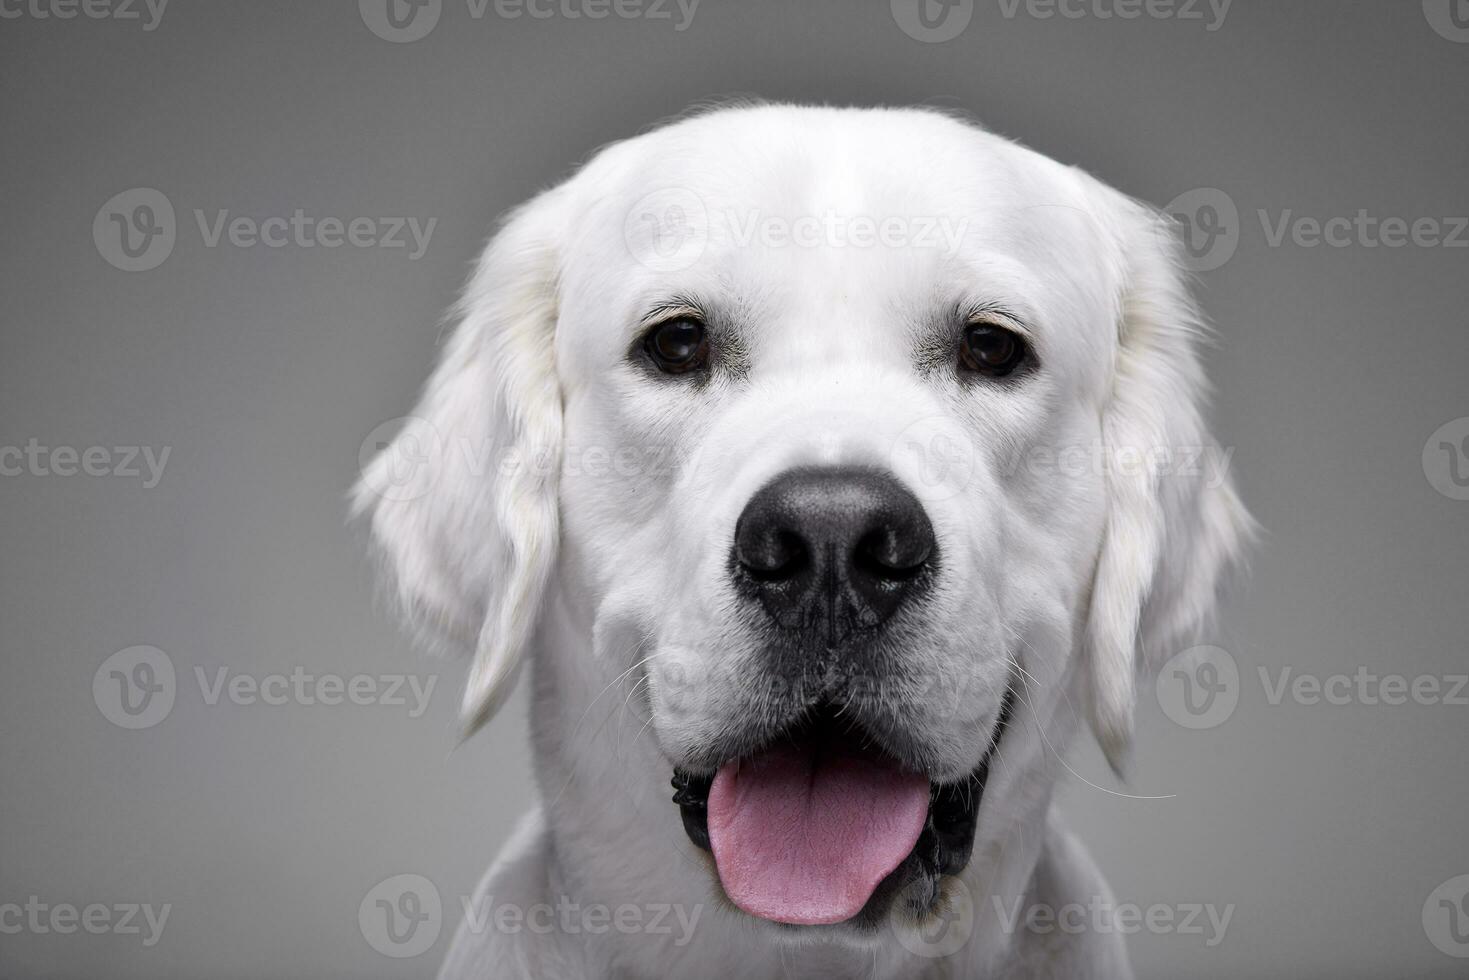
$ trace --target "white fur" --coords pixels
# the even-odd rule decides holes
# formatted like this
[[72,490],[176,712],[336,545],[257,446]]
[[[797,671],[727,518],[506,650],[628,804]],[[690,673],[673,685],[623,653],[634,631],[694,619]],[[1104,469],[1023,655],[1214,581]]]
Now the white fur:
[[[533,745],[544,803],[488,875],[482,893],[498,903],[677,904],[704,914],[687,945],[665,936],[460,929],[443,976],[631,976],[1114,977],[1128,974],[1119,936],[1007,934],[988,915],[993,898],[1058,904],[1106,895],[1106,885],[1049,813],[1053,766],[1084,714],[1115,765],[1127,747],[1139,675],[1198,631],[1251,526],[1229,483],[1190,473],[1031,464],[1063,449],[1209,451],[1197,348],[1202,328],[1160,216],[1078,172],[939,112],[754,106],[706,112],[602,150],[572,178],[517,211],[485,252],[459,310],[459,323],[416,411],[445,445],[429,490],[408,500],[377,497],[384,473],[369,470],[356,494],[411,617],[434,643],[473,654],[462,716],[469,732],[494,712],[528,653],[534,669]],[[754,490],[785,468],[812,462],[887,466],[924,500],[945,557],[937,591],[882,709],[935,779],[958,779],[982,757],[1007,678],[1020,676],[1022,697],[981,804],[973,860],[960,878],[982,912],[973,937],[954,955],[933,959],[909,953],[901,916],[875,938],[839,926],[789,930],[746,917],[723,902],[708,859],[687,841],[669,797],[668,775],[728,727],[756,724],[770,701],[747,610],[732,596],[726,565],[733,522]],[[950,363],[922,367],[916,351],[955,308],[976,302],[1008,309],[1031,335],[1040,367],[1020,385],[960,383]],[[629,354],[649,308],[683,298],[713,309],[739,332],[739,349],[717,350],[715,378],[705,386],[656,376]],[[949,222],[949,245],[785,244],[741,237],[751,220],[822,215]],[[686,268],[661,265],[638,211],[649,198],[699,203],[683,226],[708,239]],[[963,451],[947,480],[925,469],[934,432]],[[374,467],[388,469],[401,448],[390,446]]]

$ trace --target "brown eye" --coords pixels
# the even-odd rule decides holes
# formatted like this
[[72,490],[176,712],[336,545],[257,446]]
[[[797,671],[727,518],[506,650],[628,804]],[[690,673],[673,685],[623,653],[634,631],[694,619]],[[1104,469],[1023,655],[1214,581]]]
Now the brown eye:
[[1010,374],[1026,360],[1029,350],[1025,342],[1015,333],[990,323],[974,323],[966,329],[960,348],[960,360],[962,368],[989,376],[1002,377]]
[[663,323],[653,328],[645,338],[644,347],[648,355],[663,372],[674,374],[686,373],[703,367],[708,363],[709,345],[704,325],[697,320],[689,317],[681,317]]

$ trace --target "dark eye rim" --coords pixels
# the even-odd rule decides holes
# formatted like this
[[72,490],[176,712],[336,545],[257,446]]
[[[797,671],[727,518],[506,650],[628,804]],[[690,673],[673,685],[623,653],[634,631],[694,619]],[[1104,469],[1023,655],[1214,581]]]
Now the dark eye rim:
[[[1025,334],[1006,318],[990,314],[967,317],[963,323],[959,334],[957,358],[960,374],[968,376],[977,376],[999,380],[1008,380],[1029,373],[1035,365],[1034,349]],[[978,329],[997,331],[1007,336],[1014,344],[1014,353],[999,365],[980,361],[970,349],[971,334]]]
[[[669,312],[647,325],[634,345],[651,366],[661,373],[675,376],[701,373],[708,368],[711,358],[711,346],[708,326],[702,314],[690,308],[684,308]],[[660,331],[672,325],[685,322],[695,324],[700,329],[700,339],[693,355],[686,361],[671,361],[657,351],[656,339]]]

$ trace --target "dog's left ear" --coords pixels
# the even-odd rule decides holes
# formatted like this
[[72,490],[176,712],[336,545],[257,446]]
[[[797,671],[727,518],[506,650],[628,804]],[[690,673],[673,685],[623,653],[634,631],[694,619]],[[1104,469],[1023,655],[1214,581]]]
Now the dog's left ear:
[[1190,293],[1176,232],[1169,218],[1110,191],[1116,205],[1114,225],[1125,280],[1118,304],[1118,347],[1111,388],[1102,418],[1102,436],[1108,461],[1106,524],[1087,618],[1084,662],[1089,678],[1089,710],[1094,731],[1113,768],[1120,772],[1131,738],[1138,683],[1206,626],[1214,610],[1219,586],[1254,531],[1254,524],[1235,493],[1227,468],[1228,459],[1206,429],[1203,414],[1207,385],[1197,351],[1207,329]]
[[535,627],[544,589],[553,568],[559,541],[557,493],[562,437],[561,395],[552,351],[557,305],[558,244],[564,231],[566,185],[544,193],[513,213],[482,255],[456,311],[458,321],[407,427],[369,464],[354,492],[354,512],[366,515],[406,618],[429,645],[447,653],[473,653],[460,716],[466,737],[487,721],[508,695]]

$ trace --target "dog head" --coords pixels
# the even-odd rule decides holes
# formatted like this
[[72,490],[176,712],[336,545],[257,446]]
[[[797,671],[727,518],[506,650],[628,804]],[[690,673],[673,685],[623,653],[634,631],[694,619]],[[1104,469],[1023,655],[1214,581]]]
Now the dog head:
[[[948,116],[931,112],[753,107],[702,114],[603,150],[576,175],[513,213],[486,251],[460,305],[458,324],[409,427],[367,470],[358,496],[412,618],[430,638],[473,654],[462,714],[471,730],[495,711],[536,631],[543,598],[557,590],[589,625],[588,671],[636,677],[690,837],[713,852],[726,893],[746,912],[794,925],[854,921],[903,880],[950,874],[968,862],[977,792],[1016,707],[1077,690],[1102,745],[1115,762],[1127,747],[1139,675],[1201,625],[1250,524],[1225,475],[1198,462],[1218,458],[1201,417],[1200,323],[1161,217],[1083,174]],[[404,460],[430,446],[432,467],[415,492],[384,494]]]

